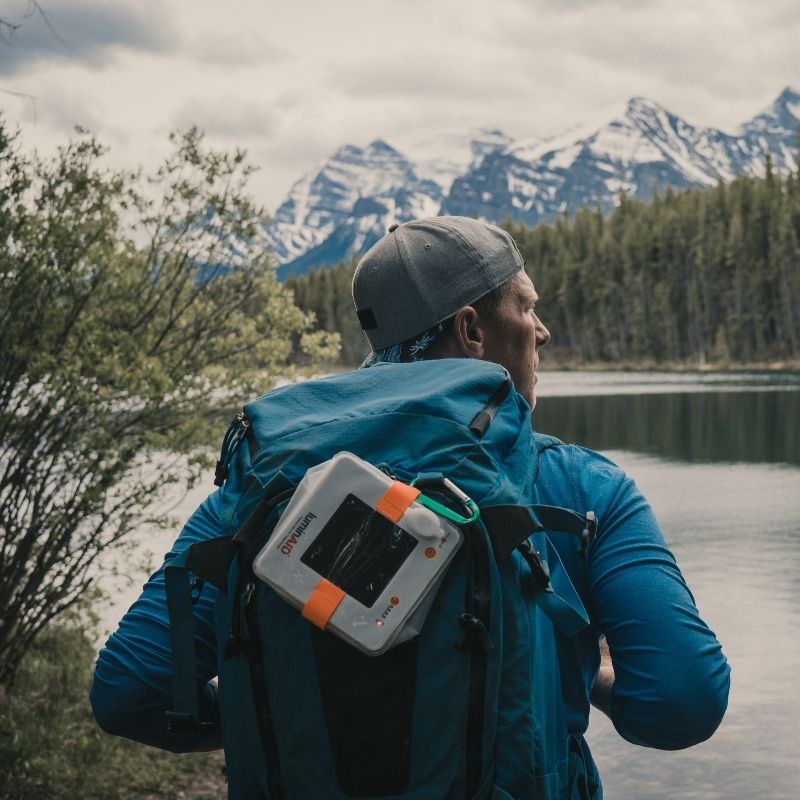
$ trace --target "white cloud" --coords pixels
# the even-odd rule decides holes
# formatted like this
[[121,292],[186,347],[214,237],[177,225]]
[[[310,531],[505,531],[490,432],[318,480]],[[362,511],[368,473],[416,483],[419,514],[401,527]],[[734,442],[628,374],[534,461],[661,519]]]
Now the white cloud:
[[188,100],[184,106],[173,118],[171,126],[183,130],[195,125],[215,139],[245,142],[255,138],[259,139],[272,134],[276,123],[276,110],[273,106],[262,101],[245,100],[231,93],[208,95]]
[[250,67],[277,63],[289,57],[288,52],[279,46],[266,42],[254,31],[236,31],[226,30],[216,31],[204,30],[196,34],[189,34],[185,43],[185,52],[201,63],[218,67]]
[[43,0],[35,4],[17,2],[3,13],[3,18],[16,27],[5,43],[0,60],[0,75],[11,75],[31,68],[39,62],[85,62],[100,70],[120,51],[151,51],[156,52],[169,50],[177,35],[166,10],[158,3],[145,0],[141,3],[134,0],[112,4],[88,0]]
[[636,94],[651,97],[693,123],[730,129],[758,112],[787,84],[800,85],[800,7],[795,0],[771,0],[763,5],[737,0],[561,0],[436,0],[338,0],[333,4],[310,0],[239,0],[233,8],[202,0],[45,0],[43,4],[72,50],[32,29],[34,19],[26,20],[12,48],[0,43],[0,88],[37,97],[38,121],[33,123],[29,100],[0,93],[0,110],[23,125],[25,140],[44,148],[64,139],[76,121],[93,127],[123,165],[151,164],[168,151],[167,131],[195,123],[205,128],[215,146],[245,146],[261,169],[252,183],[259,200],[274,209],[295,179],[343,143],[365,144],[378,137],[390,140],[415,128],[434,130],[486,124],[518,137],[547,135],[578,122],[610,103]]

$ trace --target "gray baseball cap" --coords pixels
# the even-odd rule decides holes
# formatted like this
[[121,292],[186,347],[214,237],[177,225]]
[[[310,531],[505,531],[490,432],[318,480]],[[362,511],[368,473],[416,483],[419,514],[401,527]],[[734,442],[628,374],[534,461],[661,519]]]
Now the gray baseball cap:
[[395,226],[364,255],[355,271],[352,287],[353,300],[360,323],[374,352],[389,347],[427,330],[453,315],[460,308],[474,302],[504,283],[524,267],[524,262],[511,236],[495,225],[467,217],[443,216],[416,220]]

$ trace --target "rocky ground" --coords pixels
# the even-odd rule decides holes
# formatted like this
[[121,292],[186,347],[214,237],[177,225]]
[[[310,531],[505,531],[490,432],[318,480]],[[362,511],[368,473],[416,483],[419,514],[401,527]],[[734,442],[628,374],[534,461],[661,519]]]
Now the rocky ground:
[[[174,782],[169,790],[157,793],[149,792],[137,795],[135,800],[184,800],[225,800],[227,796],[227,785],[224,766],[224,756],[222,751],[214,751],[203,755],[207,761],[200,769],[190,771]],[[197,758],[199,754],[194,754],[193,758]]]

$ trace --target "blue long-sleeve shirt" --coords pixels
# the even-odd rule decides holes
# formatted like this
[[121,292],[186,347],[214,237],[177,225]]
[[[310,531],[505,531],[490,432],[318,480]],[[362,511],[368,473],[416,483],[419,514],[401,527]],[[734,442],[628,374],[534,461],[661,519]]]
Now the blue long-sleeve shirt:
[[[598,638],[606,635],[615,669],[610,715],[616,729],[627,741],[662,749],[679,749],[707,739],[719,725],[727,704],[729,668],[718,641],[699,616],[691,594],[662,535],[651,509],[630,478],[613,463],[593,451],[570,445],[558,445],[542,452],[535,502],[595,511],[600,521],[597,538],[584,559],[577,554],[573,538],[557,533],[550,535],[593,623],[571,639],[558,634],[559,665],[569,732],[580,738],[588,726],[590,691],[599,667]],[[202,735],[167,735],[162,714],[172,706],[171,650],[162,566],[149,581],[99,655],[90,699],[99,724],[108,731],[166,749],[189,750],[203,745]],[[216,687],[210,682],[216,672],[213,614],[215,590],[207,584],[194,607],[198,682],[205,685],[201,712],[206,720],[217,721]],[[167,562],[188,545],[220,534],[220,492],[213,493],[192,515],[166,558]],[[530,733],[514,725],[504,726],[504,705],[510,708],[514,700],[501,692],[497,751],[504,752],[504,730],[519,743]],[[516,769],[514,759],[499,757],[498,771]],[[507,753],[516,749],[509,738]]]

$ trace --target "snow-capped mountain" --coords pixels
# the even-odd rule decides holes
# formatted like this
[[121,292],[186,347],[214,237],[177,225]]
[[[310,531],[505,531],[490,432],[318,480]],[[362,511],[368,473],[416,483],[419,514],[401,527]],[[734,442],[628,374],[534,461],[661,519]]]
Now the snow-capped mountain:
[[770,153],[776,170],[796,169],[797,136],[800,123],[800,92],[786,88],[769,107],[732,133],[694,126],[651,100],[637,97],[607,109],[578,126],[550,139],[513,141],[499,130],[475,129],[459,134],[405,137],[391,145],[379,139],[363,149],[348,144],[296,183],[265,231],[283,276],[302,273],[313,266],[334,263],[364,250],[384,234],[390,224],[432,214],[476,215],[492,221],[515,219],[531,225],[587,204],[612,208],[621,191],[647,200],[655,190],[714,185],[718,180],[764,173],[766,152]]
[[658,189],[714,185],[719,179],[728,180],[739,174],[763,174],[766,152],[770,152],[777,169],[794,168],[793,147],[800,118],[800,94],[786,89],[771,107],[745,125],[735,134],[691,125],[653,101],[637,97],[616,108],[610,107],[604,114],[553,139],[534,143],[520,142],[486,158],[480,165],[454,181],[440,213],[483,216],[488,219],[510,218],[532,224],[564,211],[574,211],[579,205],[600,203],[606,209],[612,207],[621,190],[634,197],[647,199]]
[[443,200],[455,179],[462,175],[487,154],[508,145],[512,139],[499,131],[476,129],[463,134],[448,134],[407,138],[402,141],[403,152],[412,154],[410,158],[382,140],[376,140],[363,149],[350,145],[341,148],[296,183],[267,226],[266,236],[279,267],[279,276],[283,278],[303,273],[312,267],[348,259],[353,252],[362,252],[383,235],[390,224],[438,214]]
[[267,226],[266,235],[280,269],[281,277],[304,272],[311,265],[333,263],[367,247],[383,235],[388,224],[396,220],[401,222],[438,213],[444,194],[441,186],[432,180],[419,177],[412,163],[384,141],[375,140],[364,149],[347,144],[296,183]]
[[[741,127],[741,136],[747,141],[754,159],[756,153],[769,151],[778,170],[790,169],[797,159],[800,118],[800,92],[787,87],[770,106]],[[760,163],[763,165],[763,157]]]
[[463,132],[456,133],[450,132],[421,134],[414,132],[410,135],[395,137],[392,142],[393,146],[412,160],[419,175],[432,180],[440,185],[445,196],[450,190],[453,181],[481,162],[486,155],[503,149],[512,143],[512,139],[501,131],[482,128],[470,128]]

